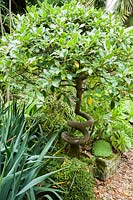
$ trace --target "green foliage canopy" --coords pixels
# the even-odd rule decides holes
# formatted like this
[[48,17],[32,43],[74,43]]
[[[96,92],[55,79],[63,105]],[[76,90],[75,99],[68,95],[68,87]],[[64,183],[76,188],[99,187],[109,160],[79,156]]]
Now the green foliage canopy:
[[44,92],[45,88],[57,88],[61,85],[67,85],[65,84],[73,85],[74,79],[82,74],[87,74],[90,82],[93,82],[94,78],[99,77],[98,81],[104,85],[108,84],[112,86],[117,90],[131,90],[133,70],[133,29],[131,28],[126,29],[122,27],[120,22],[114,15],[105,13],[101,10],[96,10],[93,8],[88,8],[74,1],[61,7],[49,5],[45,0],[39,7],[33,6],[29,9],[27,14],[22,16],[18,15],[15,21],[15,29],[11,35],[7,35],[1,39],[0,56],[1,57],[0,64],[0,81],[7,83],[13,88],[21,90],[36,91]]

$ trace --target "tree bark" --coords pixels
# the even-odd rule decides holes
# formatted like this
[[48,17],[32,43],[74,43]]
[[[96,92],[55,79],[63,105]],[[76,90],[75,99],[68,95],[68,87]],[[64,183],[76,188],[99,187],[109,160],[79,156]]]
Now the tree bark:
[[71,137],[68,132],[63,132],[61,135],[62,139],[68,143],[72,148],[76,146],[74,145],[78,145],[78,146],[82,144],[82,145],[86,143],[89,139],[90,135],[89,132],[88,127],[93,125],[94,121],[92,117],[86,113],[81,111],[80,108],[81,108],[82,96],[84,92],[84,82],[87,77],[88,76],[84,73],[80,73],[78,77],[75,80],[76,95],[77,99],[75,107],[75,114],[76,114],[86,119],[86,121],[84,122],[69,121],[68,120],[67,125],[76,130],[80,131],[83,135],[82,137]]

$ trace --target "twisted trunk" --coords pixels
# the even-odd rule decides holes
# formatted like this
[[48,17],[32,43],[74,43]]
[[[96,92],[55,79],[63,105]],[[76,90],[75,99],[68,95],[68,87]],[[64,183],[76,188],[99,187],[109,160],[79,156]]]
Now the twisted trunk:
[[83,87],[85,79],[87,78],[87,75],[84,73],[80,73],[78,77],[77,77],[75,81],[76,95],[77,99],[75,107],[75,114],[76,114],[86,119],[86,121],[84,122],[68,121],[67,123],[70,127],[75,129],[76,130],[80,131],[83,135],[82,137],[71,137],[68,132],[63,132],[61,135],[62,139],[68,143],[70,144],[73,149],[82,144],[82,145],[86,143],[89,139],[89,137],[90,135],[88,130],[87,129],[88,127],[93,125],[94,121],[92,117],[86,113],[81,111],[80,109],[81,107],[82,96],[85,88]]

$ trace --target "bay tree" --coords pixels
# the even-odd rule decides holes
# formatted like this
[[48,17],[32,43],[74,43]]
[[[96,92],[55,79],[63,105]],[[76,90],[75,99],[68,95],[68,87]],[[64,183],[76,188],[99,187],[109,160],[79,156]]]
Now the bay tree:
[[[131,94],[132,90],[133,76],[133,27],[127,28],[122,27],[120,20],[114,15],[105,13],[101,10],[97,10],[93,8],[88,8],[75,1],[65,4],[61,7],[49,5],[45,0],[43,3],[40,3],[40,7],[33,6],[29,8],[27,14],[22,16],[18,15],[15,21],[15,29],[12,34],[2,37],[0,51],[0,71],[1,81],[6,84],[10,85],[11,91],[15,90],[21,93],[37,91],[44,94],[47,90],[51,90],[71,87],[75,88],[75,113],[86,120],[82,122],[72,121],[68,121],[68,126],[82,132],[83,136],[81,137],[72,137],[66,132],[62,132],[62,138],[72,146],[78,146],[87,142],[90,137],[90,127],[94,125],[94,120],[92,116],[81,110],[82,97],[87,88],[86,89],[85,83],[87,82],[88,90],[92,90],[100,85],[105,90],[112,95]],[[67,97],[67,92],[63,94]]]

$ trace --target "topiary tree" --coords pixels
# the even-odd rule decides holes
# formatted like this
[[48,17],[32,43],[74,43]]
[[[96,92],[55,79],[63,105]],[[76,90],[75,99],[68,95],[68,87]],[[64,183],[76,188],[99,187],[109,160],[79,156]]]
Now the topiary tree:
[[117,18],[111,14],[102,13],[102,10],[96,10],[92,8],[88,8],[74,1],[61,7],[49,5],[46,1],[42,3],[38,9],[36,6],[30,7],[26,16],[17,16],[15,30],[12,35],[7,35],[1,39],[1,44],[0,53],[1,59],[0,64],[1,80],[9,83],[11,88],[22,92],[38,91],[44,93],[49,87],[52,91],[56,88],[70,86],[74,87],[76,92],[75,113],[87,120],[82,122],[68,121],[68,126],[82,132],[83,137],[76,138],[72,137],[66,132],[62,132],[62,138],[73,147],[77,147],[84,144],[89,140],[90,134],[89,128],[94,124],[94,120],[91,115],[89,115],[81,110],[81,105],[83,93],[86,89],[85,84],[86,79],[89,84],[88,86],[91,90],[101,84],[106,91],[107,85],[112,89],[111,94],[115,95],[126,93],[130,93],[132,84],[133,66],[132,60],[133,58],[133,30],[123,28]]

